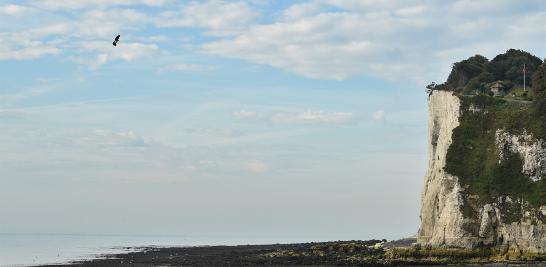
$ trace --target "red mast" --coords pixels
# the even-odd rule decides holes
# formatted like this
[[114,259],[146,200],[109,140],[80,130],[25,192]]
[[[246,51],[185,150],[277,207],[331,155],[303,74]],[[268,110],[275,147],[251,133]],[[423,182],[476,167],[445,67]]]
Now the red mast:
[[527,69],[526,64],[523,64],[522,73],[523,71],[523,89],[525,93],[526,91],[526,77]]

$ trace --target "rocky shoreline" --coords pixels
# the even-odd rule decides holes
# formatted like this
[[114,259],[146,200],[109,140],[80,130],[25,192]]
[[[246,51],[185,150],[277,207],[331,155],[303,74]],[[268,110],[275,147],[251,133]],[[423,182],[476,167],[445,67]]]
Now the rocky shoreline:
[[137,249],[140,251],[123,254],[104,255],[99,258],[87,261],[73,262],[68,265],[43,265],[46,266],[257,266],[261,265],[268,266],[292,266],[296,265],[303,266],[331,265],[340,266],[354,266],[358,265],[381,266],[384,255],[384,250],[374,246],[381,243],[380,239],[367,241],[344,241],[294,244],[250,245],[226,246],[169,247],[162,247],[126,248],[133,250]]
[[406,239],[390,242],[383,240],[349,241],[316,242],[312,243],[255,245],[180,247],[156,247],[126,248],[139,251],[122,254],[104,255],[96,259],[86,261],[72,262],[68,264],[48,265],[43,266],[86,266],[93,267],[112,266],[116,267],[131,266],[406,266],[429,265],[466,265],[511,266],[546,266],[546,262],[534,261],[521,261],[515,260],[509,261],[493,257],[490,250],[472,250],[474,251],[455,249],[433,249],[409,246],[415,239]]

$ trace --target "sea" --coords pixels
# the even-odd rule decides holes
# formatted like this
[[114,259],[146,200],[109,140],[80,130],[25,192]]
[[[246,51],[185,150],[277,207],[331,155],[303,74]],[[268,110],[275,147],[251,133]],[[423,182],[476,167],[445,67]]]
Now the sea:
[[258,244],[291,243],[318,241],[321,239],[306,238],[252,237],[217,236],[163,235],[107,235],[85,234],[0,234],[0,267],[38,266],[36,265],[67,263],[72,261],[85,260],[100,257],[106,254],[125,253],[131,252],[139,247],[173,247],[215,245],[235,245]]

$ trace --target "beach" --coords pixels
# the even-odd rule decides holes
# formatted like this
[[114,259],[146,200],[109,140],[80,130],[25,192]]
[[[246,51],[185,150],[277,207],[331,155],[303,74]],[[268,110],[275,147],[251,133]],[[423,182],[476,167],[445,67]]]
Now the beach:
[[[370,240],[368,241],[342,241],[289,244],[253,245],[225,246],[167,247],[162,248],[156,247],[126,248],[139,251],[129,253],[105,255],[96,259],[72,262],[68,266],[188,266],[307,266],[379,266],[388,265],[383,261],[384,251],[374,246],[381,240]],[[57,266],[67,266],[65,263],[57,265],[41,265],[50,267]]]

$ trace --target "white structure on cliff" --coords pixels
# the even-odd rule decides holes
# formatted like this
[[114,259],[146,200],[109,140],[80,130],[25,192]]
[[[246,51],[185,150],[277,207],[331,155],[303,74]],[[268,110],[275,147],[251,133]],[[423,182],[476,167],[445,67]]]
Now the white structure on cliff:
[[497,80],[490,88],[490,90],[493,92],[494,96],[504,96],[505,94],[505,90],[503,84],[498,81]]

